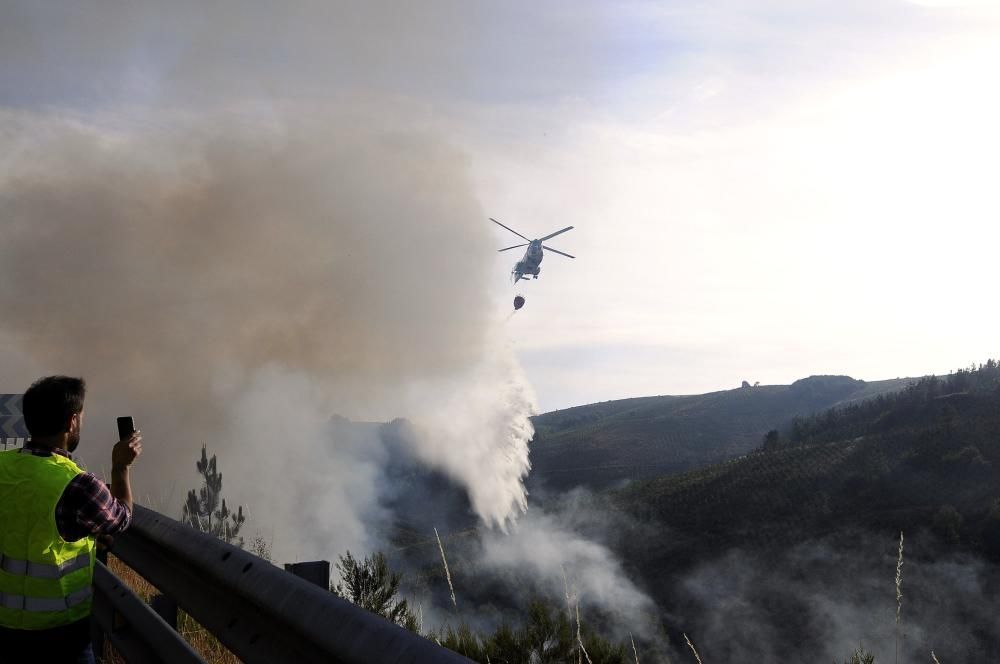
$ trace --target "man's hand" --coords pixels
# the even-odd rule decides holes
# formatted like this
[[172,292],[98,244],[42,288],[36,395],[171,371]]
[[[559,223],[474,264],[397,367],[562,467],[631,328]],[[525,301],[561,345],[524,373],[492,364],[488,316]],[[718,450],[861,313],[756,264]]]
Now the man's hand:
[[130,512],[133,510],[132,492],[129,477],[129,467],[141,453],[141,443],[142,437],[140,432],[136,431],[129,438],[121,440],[115,444],[112,453],[112,483],[110,489],[113,496],[126,505]]
[[128,439],[124,439],[115,444],[112,453],[112,469],[123,469],[128,467],[140,456],[142,449],[141,443],[142,439],[141,432],[135,431]]

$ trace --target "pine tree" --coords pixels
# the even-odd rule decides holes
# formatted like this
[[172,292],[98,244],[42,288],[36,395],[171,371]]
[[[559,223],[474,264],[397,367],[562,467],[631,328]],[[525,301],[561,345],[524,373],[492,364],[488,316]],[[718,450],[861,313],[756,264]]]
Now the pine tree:
[[239,532],[246,519],[240,506],[235,514],[228,508],[225,499],[221,497],[222,487],[222,474],[218,471],[216,456],[207,457],[207,448],[203,445],[200,459],[196,464],[197,471],[203,478],[204,484],[197,492],[193,489],[188,492],[187,499],[182,512],[182,521],[202,532],[206,532],[228,543],[243,547],[243,538],[239,536]]
[[875,660],[874,656],[872,653],[865,650],[859,646],[851,655],[849,659],[845,660],[844,664],[874,664]]
[[396,598],[402,576],[390,569],[383,553],[378,552],[362,560],[355,559],[349,551],[335,564],[341,576],[341,582],[331,587],[331,591],[361,607],[411,631],[417,631],[418,626],[416,617],[410,609],[406,600]]

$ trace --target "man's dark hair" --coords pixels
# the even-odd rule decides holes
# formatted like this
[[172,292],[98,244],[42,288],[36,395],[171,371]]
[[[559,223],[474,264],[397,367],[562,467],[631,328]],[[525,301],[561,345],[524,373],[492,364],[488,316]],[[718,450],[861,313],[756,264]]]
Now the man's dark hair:
[[38,379],[24,394],[22,402],[22,411],[27,429],[32,437],[39,437],[56,435],[67,431],[67,421],[75,414],[81,413],[83,409],[86,386],[84,379],[64,376],[51,376]]

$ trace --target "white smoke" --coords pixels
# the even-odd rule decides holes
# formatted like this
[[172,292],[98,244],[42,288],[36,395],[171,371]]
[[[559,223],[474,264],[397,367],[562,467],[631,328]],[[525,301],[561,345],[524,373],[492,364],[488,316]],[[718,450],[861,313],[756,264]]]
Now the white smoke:
[[420,404],[412,417],[416,456],[431,467],[440,469],[467,488],[472,508],[489,524],[504,528],[527,508],[527,496],[523,481],[529,472],[528,443],[535,432],[528,417],[536,411],[534,394],[511,350],[496,343],[494,355],[482,358],[462,380],[429,384],[430,394],[413,395],[415,402]]
[[567,525],[567,515],[558,512],[550,513],[533,509],[513,527],[508,535],[487,532],[484,536],[484,554],[482,562],[485,568],[494,572],[529,578],[531,592],[550,597],[563,597],[569,591],[570,597],[582,607],[600,608],[610,614],[608,626],[618,627],[617,637],[624,637],[629,629],[636,631],[646,628],[648,634],[655,607],[652,601],[628,578],[614,554],[606,546],[579,534]]

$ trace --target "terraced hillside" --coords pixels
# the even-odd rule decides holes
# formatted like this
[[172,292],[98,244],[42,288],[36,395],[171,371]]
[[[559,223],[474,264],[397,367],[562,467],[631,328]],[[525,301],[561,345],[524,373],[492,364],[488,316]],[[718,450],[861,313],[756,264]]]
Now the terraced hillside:
[[666,474],[674,474],[737,457],[759,446],[763,437],[769,430],[785,426],[794,418],[843,404],[898,390],[914,380],[908,379],[867,382],[844,376],[812,376],[789,385],[748,387],[693,396],[660,396],[611,401],[552,412],[533,418],[537,433],[531,445],[532,485],[565,490],[578,485],[593,488],[606,488],[624,480],[650,478]]

